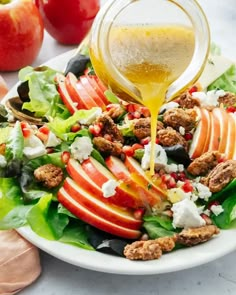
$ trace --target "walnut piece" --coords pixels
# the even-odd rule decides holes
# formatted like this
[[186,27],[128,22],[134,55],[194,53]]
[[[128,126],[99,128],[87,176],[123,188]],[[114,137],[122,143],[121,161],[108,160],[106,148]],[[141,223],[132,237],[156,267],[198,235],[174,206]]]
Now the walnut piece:
[[227,92],[224,96],[220,96],[218,99],[218,101],[221,105],[221,102],[224,106],[228,107],[229,106],[234,106],[236,103],[236,95],[232,93]]
[[104,138],[99,136],[100,137],[94,137],[93,139],[93,143],[97,149],[101,152],[106,154],[107,155],[120,156],[120,155],[122,152],[122,147],[123,145],[119,142],[112,142]]
[[[139,140],[145,138],[149,136],[151,136],[151,121],[150,117],[146,117],[148,118],[141,118],[135,121],[134,124],[134,131],[133,129],[134,134]],[[162,122],[161,121],[157,121],[157,131],[158,131],[164,128],[164,126]]]
[[204,185],[208,186],[211,192],[218,192],[220,191],[235,178],[236,178],[236,160],[227,160],[227,161],[219,163],[207,176],[207,177],[202,178],[201,181]]
[[199,99],[195,98],[193,98],[191,94],[188,91],[180,95],[179,99],[178,97],[178,102],[181,108],[191,109],[195,107],[200,107],[200,103]]
[[162,252],[168,252],[172,251],[175,246],[176,237],[174,236],[172,237],[166,237],[158,238],[153,240],[141,241],[137,241],[127,245],[124,250],[124,253],[125,257],[131,260],[149,260],[158,259],[162,256]]
[[217,151],[210,151],[203,154],[199,157],[195,159],[194,160],[188,167],[187,170],[189,173],[195,176],[205,175],[211,171],[209,170],[211,170],[218,165],[220,159],[223,158],[223,155]]
[[50,189],[53,188],[57,187],[61,182],[63,179],[63,172],[61,168],[55,165],[51,164],[45,164],[45,165],[38,167],[34,172],[34,174],[36,181],[41,182],[42,182],[43,186],[44,186]]
[[215,225],[206,225],[206,226],[195,228],[190,228],[182,230],[177,236],[177,240],[176,242],[186,246],[193,246],[207,241],[211,239],[214,235],[219,234],[220,231],[219,230]]

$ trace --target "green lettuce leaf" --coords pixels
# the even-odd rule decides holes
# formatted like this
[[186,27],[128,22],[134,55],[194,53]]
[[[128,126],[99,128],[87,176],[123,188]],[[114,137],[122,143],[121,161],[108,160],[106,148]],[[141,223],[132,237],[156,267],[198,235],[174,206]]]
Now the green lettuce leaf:
[[216,80],[210,85],[209,84],[208,90],[221,89],[225,90],[226,91],[231,92],[236,94],[236,65],[232,65],[227,71]]
[[153,222],[157,224],[167,230],[172,231],[174,230],[174,228],[172,224],[172,219],[169,217],[165,215],[162,215],[158,214],[160,215],[150,216],[146,216],[144,217],[144,221],[149,222]]
[[56,136],[65,141],[69,140],[73,140],[77,135],[84,136],[88,136],[89,132],[85,129],[83,129],[77,132],[70,132],[72,126],[78,122],[90,120],[90,118],[96,117],[97,112],[99,108],[95,107],[89,110],[79,110],[77,111],[71,116],[68,119],[64,120],[58,117],[57,117],[51,122],[47,124],[50,129]]
[[6,153],[5,153],[7,160],[22,160],[23,156],[24,140],[24,139],[20,123],[18,120],[15,124],[14,128],[11,130],[9,140],[7,141],[6,148]]
[[[29,95],[30,101],[23,104],[23,108],[34,113],[36,117],[55,117],[56,115],[63,114],[62,117],[66,116],[65,115],[65,109],[61,101],[60,96],[57,90],[56,85],[55,78],[57,71],[54,70],[45,66],[46,67],[41,67],[36,70],[34,68],[30,67],[23,68],[19,73],[19,79],[22,81],[28,81],[29,91]],[[67,110],[67,117],[69,113]]]
[[161,225],[157,222],[151,222],[147,221],[149,222],[144,222],[143,226],[146,230],[148,234],[151,239],[155,239],[161,237],[168,236],[172,236],[176,233],[173,231],[171,231],[164,228],[160,226]]

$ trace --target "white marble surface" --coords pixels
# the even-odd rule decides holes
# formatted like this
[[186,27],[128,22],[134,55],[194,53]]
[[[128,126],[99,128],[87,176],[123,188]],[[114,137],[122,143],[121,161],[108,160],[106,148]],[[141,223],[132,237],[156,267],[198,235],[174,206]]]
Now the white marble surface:
[[[113,294],[122,295],[126,294],[133,295],[143,294],[188,295],[197,295],[201,294],[216,295],[236,294],[236,261],[235,252],[213,262],[202,266],[187,270],[173,273],[159,275],[145,276],[126,276],[100,273],[79,268],[60,261],[45,253],[41,252],[42,274],[40,278],[32,285],[20,293],[22,295],[72,295],[76,294],[83,295],[88,295],[95,294],[100,295]],[[223,54],[231,58],[236,60],[236,40],[235,36],[236,22],[236,4],[235,0],[218,1],[212,0],[199,0],[208,18],[212,35],[212,40],[221,46]],[[51,58],[72,48],[71,46],[63,46],[59,44],[46,34],[42,49],[34,65],[38,65]],[[10,87],[17,81],[17,73],[1,73]]]

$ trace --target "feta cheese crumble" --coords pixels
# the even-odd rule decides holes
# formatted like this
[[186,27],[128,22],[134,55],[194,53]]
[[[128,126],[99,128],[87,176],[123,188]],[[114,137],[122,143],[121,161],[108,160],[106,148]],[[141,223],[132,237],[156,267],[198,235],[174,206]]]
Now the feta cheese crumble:
[[212,205],[210,209],[214,215],[218,216],[219,215],[223,212],[224,212],[224,210],[222,206],[220,205]]
[[82,137],[76,137],[74,141],[71,145],[70,147],[73,158],[78,160],[81,163],[85,160],[89,158],[90,155],[93,150],[93,146],[90,138],[86,136]]
[[46,149],[44,145],[40,139],[36,136],[32,134],[32,135],[24,139],[24,147],[23,152],[26,157],[30,159],[32,159],[46,154]]
[[102,109],[98,107],[97,107],[95,111],[93,113],[92,112],[90,116],[88,116],[85,118],[79,120],[79,123],[83,125],[89,125],[93,123],[97,118],[98,117],[102,115]]
[[176,102],[173,101],[169,102],[163,105],[162,106],[160,109],[160,113],[161,113],[170,109],[177,108],[179,107],[179,104]]
[[108,198],[115,195],[116,193],[116,187],[120,184],[115,180],[111,179],[109,180],[102,185],[102,187],[103,197]]
[[2,155],[0,155],[0,168],[3,168],[7,166],[7,162],[5,157]]
[[225,91],[223,90],[212,90],[205,93],[206,92],[193,92],[192,94],[193,98],[195,98],[199,99],[202,106],[216,106],[220,103],[218,103],[218,98],[225,95]]
[[201,199],[205,200],[206,202],[210,198],[212,194],[209,188],[201,183],[197,182],[198,183],[194,182],[192,183],[195,190],[195,194]]
[[[155,144],[155,152],[154,161],[155,165],[157,165],[166,166],[167,164],[168,159],[165,151],[161,145]],[[151,147],[151,143],[148,143],[148,144],[144,146],[144,154],[142,158],[141,165],[142,169],[144,170],[148,170],[150,167]]]
[[198,209],[195,203],[190,200],[186,198],[185,199],[181,201],[176,203],[172,206],[173,216],[173,226],[176,228],[200,227],[206,225],[206,223],[204,219],[199,215]]
[[58,138],[56,136],[53,132],[50,131],[48,137],[48,138],[45,144],[46,147],[55,147],[60,144],[61,144],[61,140]]

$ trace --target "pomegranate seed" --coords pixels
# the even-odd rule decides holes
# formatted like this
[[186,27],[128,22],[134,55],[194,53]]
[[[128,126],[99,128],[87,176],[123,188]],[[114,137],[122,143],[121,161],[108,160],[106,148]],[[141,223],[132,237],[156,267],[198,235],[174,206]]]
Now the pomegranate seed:
[[73,125],[70,130],[72,130],[70,131],[75,133],[81,130],[81,127],[79,123],[77,123]]
[[183,172],[179,172],[178,175],[178,180],[181,181],[185,181],[186,179],[186,174]]
[[160,143],[160,140],[157,138],[156,137],[155,143],[158,144]]
[[24,138],[26,138],[30,137],[32,133],[30,129],[28,128],[22,128],[22,133]]
[[132,147],[133,146],[124,145],[122,149],[123,153],[125,153],[126,156],[131,156],[131,158],[134,154],[134,151]]
[[21,124],[20,125],[22,129],[27,128],[29,128],[30,127],[28,123],[23,121],[19,123]]
[[112,109],[116,108],[116,109],[120,106],[117,104],[108,104],[106,107],[106,111],[110,111]]
[[133,114],[132,113],[128,113],[127,116],[128,120],[133,120],[134,118]]
[[109,141],[112,141],[112,139],[111,135],[107,134],[106,134],[102,137],[105,137],[103,138]]
[[236,107],[234,106],[230,106],[226,108],[226,111],[230,113],[232,113],[236,112]]
[[47,154],[55,153],[54,152],[54,148],[50,147],[45,149],[47,150]]
[[70,152],[66,151],[64,151],[63,153],[62,151],[61,158],[62,162],[65,164],[67,164],[70,158]]
[[143,208],[139,208],[135,210],[134,213],[134,218],[138,220],[141,220],[143,217],[145,213],[145,209]]
[[193,191],[193,187],[191,183],[189,183],[191,182],[186,180],[182,187],[182,189],[183,189],[185,193],[192,192]]
[[221,204],[217,201],[213,201],[208,204],[208,208],[210,211],[212,206],[217,206]]
[[136,111],[136,107],[135,104],[128,104],[126,107],[127,112],[132,113]]
[[188,92],[190,93],[188,94],[191,94],[198,91],[198,87],[195,85],[191,88],[190,88]]
[[191,133],[185,133],[184,137],[186,141],[192,140],[193,136]]
[[101,127],[97,124],[93,125],[91,125],[89,126],[89,130],[94,136],[98,136],[99,135],[101,131]]
[[145,117],[150,117],[150,112],[148,108],[146,107],[141,107],[140,110],[141,115],[143,115]]
[[141,117],[141,113],[139,111],[135,111],[133,114],[133,116],[135,119],[139,119]]
[[138,149],[143,149],[143,145],[136,143],[132,145],[132,147],[134,151]]
[[211,225],[212,223],[212,221],[210,217],[204,213],[202,213],[201,216],[205,221],[206,223],[206,225]]
[[169,189],[177,187],[176,186],[176,182],[174,178],[172,177],[170,177],[169,182],[168,180],[167,186]]
[[39,132],[40,132],[47,135],[49,134],[50,130],[48,127],[48,126],[45,125],[39,128]]
[[172,177],[176,180],[174,181],[178,181],[179,180],[178,175],[176,172],[173,172],[170,174],[171,176]]
[[148,144],[149,143],[151,138],[149,136],[147,137],[146,137],[140,140],[140,144],[144,145],[143,146]]
[[161,177],[161,180],[165,183],[167,184],[171,178],[171,176],[167,174],[163,174]]

